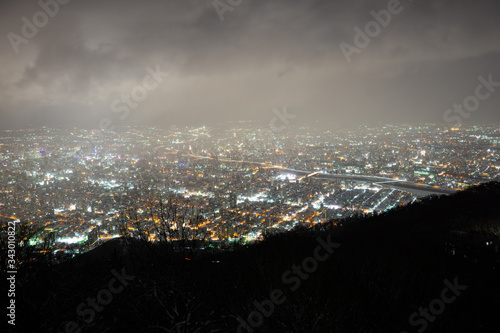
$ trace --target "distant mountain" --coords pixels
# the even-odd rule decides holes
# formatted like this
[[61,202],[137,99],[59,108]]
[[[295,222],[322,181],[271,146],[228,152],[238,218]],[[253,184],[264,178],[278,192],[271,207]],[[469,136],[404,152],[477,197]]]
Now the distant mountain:
[[220,251],[195,249],[200,244],[175,244],[180,250],[173,250],[173,244],[151,244],[132,239],[116,239],[64,263],[56,265],[33,263],[20,270],[17,296],[18,312],[17,332],[91,332],[416,332],[500,332],[500,183],[492,182],[449,196],[431,196],[407,206],[402,206],[380,215],[331,222],[308,229],[298,229],[288,233],[269,236],[265,241],[249,246],[239,246],[231,251]]

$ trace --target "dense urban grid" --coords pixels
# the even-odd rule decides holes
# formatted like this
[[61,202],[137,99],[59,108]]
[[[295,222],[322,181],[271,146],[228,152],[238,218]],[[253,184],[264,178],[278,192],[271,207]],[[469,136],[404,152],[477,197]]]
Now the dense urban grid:
[[457,128],[436,125],[363,127],[358,130],[321,131],[313,126],[290,129],[277,133],[248,122],[234,122],[216,128],[202,127],[172,127],[168,129],[141,127],[126,127],[116,132],[81,129],[57,129],[47,128],[4,131],[0,133],[0,202],[2,222],[15,221],[34,231],[26,242],[39,251],[66,257],[91,249],[111,238],[129,236],[151,241],[203,239],[217,246],[231,242],[244,243],[261,239],[267,233],[273,233],[361,214],[374,214],[412,202],[425,195],[451,193],[479,183],[500,179],[500,126],[473,126]]

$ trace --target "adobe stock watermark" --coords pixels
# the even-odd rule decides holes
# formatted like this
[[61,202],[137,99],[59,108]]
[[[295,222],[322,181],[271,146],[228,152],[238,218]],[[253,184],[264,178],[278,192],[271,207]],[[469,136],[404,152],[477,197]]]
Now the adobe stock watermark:
[[16,255],[16,223],[20,223],[18,219],[15,221],[8,221],[8,238],[7,249],[8,247],[7,256],[7,261],[6,265],[8,277],[6,278],[8,287],[7,291],[7,295],[9,300],[7,310],[8,324],[14,326],[16,325],[16,279],[17,269],[16,262],[17,264]]
[[[446,305],[453,303],[462,292],[469,288],[465,285],[460,285],[458,282],[458,277],[455,277],[452,283],[446,279],[442,282],[447,286],[441,291],[440,298],[435,299],[430,302],[428,308],[424,308],[420,307],[418,311],[410,315],[409,322],[410,326],[419,327],[416,332],[421,333],[425,331],[430,323],[434,322],[440,314],[441,315],[445,311]],[[407,331],[403,331],[400,333],[408,333]]]
[[225,21],[224,20],[224,13],[228,11],[230,12],[234,11],[235,7],[239,6],[244,1],[242,0],[224,0],[226,1],[220,0],[216,0],[213,2],[213,6],[218,15],[221,22]]
[[[278,110],[278,109],[274,107],[272,111],[275,116],[269,121],[269,126],[262,129],[261,131],[257,132],[257,136],[258,135],[262,137],[266,134],[272,135],[273,136],[278,133],[286,129],[291,122],[289,120],[296,118],[296,115],[287,113],[287,108],[288,107],[284,106],[282,111]],[[254,140],[251,144],[251,149],[257,153],[259,147],[257,143]]]
[[345,58],[348,63],[351,63],[352,59],[351,58],[353,54],[358,54],[369,45],[372,39],[377,37],[381,33],[382,29],[387,27],[391,23],[393,14],[394,15],[400,14],[404,8],[399,0],[390,0],[387,5],[387,9],[380,10],[379,12],[371,11],[370,13],[374,19],[365,24],[364,31],[356,25],[353,29],[356,33],[353,41],[354,45],[342,42],[339,45]]
[[[138,107],[139,103],[145,100],[150,92],[156,89],[169,74],[160,70],[159,65],[156,65],[156,69],[154,71],[149,65],[144,69],[149,73],[143,77],[142,83],[137,85],[132,88],[129,94],[125,94],[113,101],[110,106],[111,111],[115,113],[122,113],[119,117],[120,120],[124,120],[129,116],[130,110]],[[113,121],[109,118],[100,119],[99,128],[105,131],[114,129]]]
[[443,115],[443,120],[448,123],[453,122],[455,126],[462,124],[463,120],[469,118],[472,112],[474,112],[478,110],[480,106],[480,102],[489,99],[496,90],[495,88],[500,87],[500,82],[493,81],[493,75],[489,73],[488,79],[485,79],[482,75],[477,78],[480,83],[475,87],[474,95],[470,95],[465,98],[461,104],[454,104],[453,107],[445,111]]
[[32,16],[31,22],[27,17],[23,16],[20,20],[24,23],[21,28],[21,35],[11,32],[6,35],[15,53],[18,54],[20,44],[26,44],[38,34],[39,30],[47,25],[49,21],[49,18],[53,18],[60,12],[60,5],[67,5],[71,0],[41,0],[37,3],[42,10],[38,11]]
[[[69,155],[74,158],[79,158],[80,156],[78,155],[82,155],[82,156],[86,155],[88,156],[96,153],[98,145],[97,142],[92,139],[88,139],[87,138],[80,140],[79,145],[73,149],[73,152]],[[84,151],[83,147],[87,147],[87,151]]]
[[[293,292],[299,288],[302,282],[306,280],[317,270],[319,263],[326,261],[335,250],[340,247],[340,244],[331,242],[331,235],[328,236],[326,241],[319,237],[316,239],[319,244],[315,249],[312,256],[305,258],[300,265],[294,265],[288,270],[283,273],[281,278],[283,283]],[[236,317],[239,324],[237,328],[238,333],[246,332],[251,333],[256,329],[262,325],[264,321],[264,317],[270,317],[274,312],[277,305],[283,304],[286,300],[285,292],[281,289],[275,289],[270,292],[269,298],[261,302],[254,300],[253,303],[256,309],[248,315],[246,320],[240,317]]]
[[[107,287],[99,290],[95,298],[87,297],[86,301],[79,304],[76,309],[76,312],[79,318],[78,322],[73,321],[65,323],[65,333],[80,333],[85,326],[93,322],[96,316],[96,312],[102,312],[105,306],[109,305],[113,299],[113,295],[115,295],[122,292],[127,285],[136,277],[125,274],[125,268],[124,266],[119,274],[114,268],[111,272],[114,277],[109,280]],[[80,320],[83,320],[83,324],[79,325]]]

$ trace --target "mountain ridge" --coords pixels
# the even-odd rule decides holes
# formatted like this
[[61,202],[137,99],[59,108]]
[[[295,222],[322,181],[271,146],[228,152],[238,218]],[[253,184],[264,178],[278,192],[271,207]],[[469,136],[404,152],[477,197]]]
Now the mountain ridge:
[[[156,332],[224,332],[237,331],[274,332],[362,332],[415,331],[424,327],[410,323],[409,316],[439,296],[445,281],[457,280],[468,288],[436,319],[425,326],[426,332],[496,332],[500,325],[497,314],[500,309],[500,259],[499,255],[500,207],[500,182],[491,182],[448,196],[432,196],[381,214],[335,221],[282,234],[270,235],[262,242],[248,246],[239,245],[230,251],[212,251],[196,250],[188,244],[177,244],[178,251],[169,243],[152,244],[133,239],[115,239],[59,265],[33,265],[21,271],[20,291],[23,305],[19,310],[19,318],[30,318],[22,321],[23,329],[43,332],[65,332],[67,322],[77,322],[82,332],[119,331]],[[89,297],[95,297],[119,271],[134,277],[123,290],[88,323],[83,320],[90,318],[77,314],[77,308]],[[239,319],[247,320],[269,297],[272,290],[281,290],[286,301],[275,307],[269,317],[263,316],[261,325],[244,327]],[[340,245],[310,273],[292,270],[314,256],[315,249],[329,238]],[[296,290],[291,290],[291,276],[300,282]]]

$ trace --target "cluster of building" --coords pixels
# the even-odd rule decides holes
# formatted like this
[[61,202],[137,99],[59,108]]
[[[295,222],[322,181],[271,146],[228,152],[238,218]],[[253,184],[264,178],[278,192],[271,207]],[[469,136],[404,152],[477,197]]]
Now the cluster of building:
[[[82,129],[56,129],[46,128],[0,132],[0,219],[3,223],[14,220],[29,226],[31,231],[22,242],[44,251],[72,254],[90,249],[109,239],[126,235],[151,241],[168,240],[251,241],[261,239],[266,233],[277,232],[360,214],[380,212],[415,201],[423,194],[403,186],[389,187],[390,181],[362,181],[354,176],[370,176],[394,179],[398,184],[417,183],[453,190],[500,178],[500,126],[477,126],[454,128],[435,125],[364,127],[359,130],[321,131],[313,127],[302,127],[276,134],[263,131],[252,123],[238,122],[215,129],[206,127],[190,128],[173,127],[166,129],[139,127],[128,127],[112,133]],[[334,180],[319,176],[324,174],[338,175]]]

